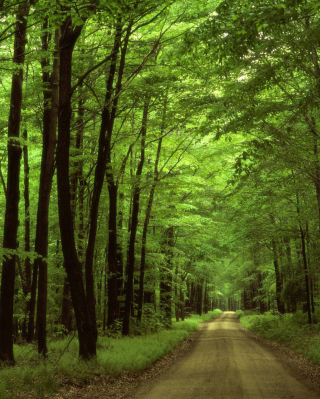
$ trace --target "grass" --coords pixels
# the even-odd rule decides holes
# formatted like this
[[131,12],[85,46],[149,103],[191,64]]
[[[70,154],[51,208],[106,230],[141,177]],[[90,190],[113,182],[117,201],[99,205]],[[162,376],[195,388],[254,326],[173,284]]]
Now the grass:
[[76,338],[68,337],[48,343],[48,358],[44,361],[38,357],[36,345],[16,345],[14,349],[16,362],[16,367],[0,367],[0,399],[9,399],[26,398],[39,399],[58,391],[63,384],[84,385],[98,375],[114,377],[124,372],[134,373],[143,370],[167,354],[171,352],[191,334],[198,330],[200,323],[216,317],[220,314],[221,310],[216,310],[202,316],[193,315],[183,322],[173,322],[172,328],[168,330],[161,330],[156,333],[142,336],[115,338],[99,336],[97,350],[97,359],[87,362],[78,361],[78,342]]
[[264,338],[272,340],[289,346],[297,352],[302,354],[307,359],[316,364],[320,364],[320,323],[309,325],[307,322],[307,315],[301,312],[297,312],[296,314],[281,314],[277,312],[268,312],[262,315],[257,314],[253,314],[249,312],[237,311],[237,315],[240,319],[241,324],[248,330],[256,333]]

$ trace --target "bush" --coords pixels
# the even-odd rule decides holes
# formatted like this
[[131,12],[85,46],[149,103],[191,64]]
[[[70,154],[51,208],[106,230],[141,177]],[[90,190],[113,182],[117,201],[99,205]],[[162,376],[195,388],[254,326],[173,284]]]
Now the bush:
[[264,338],[272,340],[277,342],[284,343],[299,353],[301,353],[309,360],[317,364],[320,364],[320,337],[318,336],[320,329],[320,324],[311,325],[307,324],[307,315],[301,312],[298,312],[294,314],[281,314],[276,311],[272,312],[268,312],[262,315],[246,315],[246,312],[239,313],[242,325],[249,330],[258,334]]

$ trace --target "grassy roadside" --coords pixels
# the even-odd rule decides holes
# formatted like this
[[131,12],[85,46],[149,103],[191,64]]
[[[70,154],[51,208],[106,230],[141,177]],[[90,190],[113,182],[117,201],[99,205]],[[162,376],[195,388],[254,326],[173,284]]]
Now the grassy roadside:
[[68,337],[64,339],[52,342],[48,346],[48,357],[46,361],[39,359],[36,351],[36,347],[32,345],[15,346],[16,367],[0,367],[0,399],[32,398],[33,399],[42,398],[59,390],[62,385],[85,385],[97,375],[105,375],[114,377],[124,372],[137,372],[146,368],[159,359],[171,352],[191,334],[199,329],[199,323],[218,317],[220,310],[215,310],[202,316],[194,315],[182,322],[173,322],[171,330],[161,330],[156,333],[140,336],[121,338],[99,337],[98,344],[98,354],[97,359],[90,362],[84,362],[78,361],[78,343],[76,338]]
[[297,312],[296,314],[281,314],[277,312],[268,312],[262,315],[254,314],[249,312],[237,311],[237,315],[242,325],[248,330],[258,334],[262,337],[271,340],[287,345],[297,352],[303,355],[308,360],[315,364],[320,364],[320,323],[311,325],[307,324],[307,315],[301,312]]

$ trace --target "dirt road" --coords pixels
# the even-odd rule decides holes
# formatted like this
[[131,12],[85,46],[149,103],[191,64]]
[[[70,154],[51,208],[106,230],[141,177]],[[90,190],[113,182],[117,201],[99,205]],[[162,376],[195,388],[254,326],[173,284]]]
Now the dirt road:
[[145,382],[132,397],[138,399],[219,399],[275,399],[282,398],[309,399],[320,398],[320,394],[315,392],[301,381],[297,380],[285,367],[272,351],[267,349],[249,336],[242,330],[234,312],[224,312],[219,318],[208,324],[208,328],[204,331],[194,348],[164,373],[156,378]]

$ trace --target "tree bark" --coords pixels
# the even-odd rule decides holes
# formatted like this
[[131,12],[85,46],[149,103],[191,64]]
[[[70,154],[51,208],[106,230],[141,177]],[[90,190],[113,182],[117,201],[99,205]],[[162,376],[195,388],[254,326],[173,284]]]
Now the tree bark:
[[[35,267],[38,271],[38,289],[37,312],[38,348],[38,353],[46,356],[47,352],[46,337],[47,290],[47,267],[48,245],[49,219],[49,207],[54,169],[54,160],[56,140],[56,133],[58,110],[59,65],[59,53],[58,49],[60,36],[60,31],[58,28],[55,33],[55,46],[53,66],[51,78],[47,69],[50,61],[46,58],[42,60],[44,92],[43,90],[44,102],[43,129],[43,144],[41,166],[39,195],[35,247],[37,257],[35,260]],[[46,20],[43,27],[42,49],[47,52],[49,44],[49,39],[47,30],[48,24]],[[50,86],[50,91],[47,90]]]
[[[24,266],[24,272],[21,277],[24,296],[26,298],[28,298],[28,296],[31,291],[31,264],[30,257],[27,255],[30,251],[30,209],[29,186],[29,164],[28,155],[27,136],[27,132],[26,128],[23,132],[23,140],[25,141],[23,147],[24,173],[24,188],[25,216],[24,225],[25,229],[24,240],[25,259]],[[26,299],[25,310],[25,315],[22,326],[22,335],[23,339],[27,340],[27,316],[29,312],[29,306],[30,300]]]
[[[123,209],[122,209],[124,198],[124,194],[120,192],[119,195],[119,207],[117,232],[117,290],[118,288],[117,296],[120,297],[123,293],[124,264],[123,257],[123,251],[121,237],[121,233],[123,226]],[[117,302],[117,309],[118,307],[117,315],[120,319],[122,314],[122,304],[119,299]]]
[[[123,73],[128,42],[124,43],[124,48],[122,49],[114,100],[111,99],[114,92],[113,86],[115,78],[118,55],[120,48],[122,25],[118,22],[116,30],[115,39],[108,78],[105,100],[105,105],[102,114],[102,118],[99,139],[99,146],[97,163],[95,171],[94,186],[90,216],[90,227],[86,257],[85,267],[86,277],[86,288],[90,313],[95,319],[95,305],[94,290],[93,267],[93,258],[97,227],[98,214],[100,198],[106,171],[107,164],[110,160],[111,142],[118,101],[118,96],[120,92]],[[116,253],[116,248],[111,248],[108,246],[108,257],[110,252],[114,250]]]
[[109,232],[108,255],[108,268],[109,272],[108,279],[108,312],[107,325],[109,329],[114,323],[117,317],[117,312],[118,280],[117,245],[117,197],[118,187],[112,178],[112,181],[109,174],[108,182],[109,198],[109,218],[108,222]]
[[60,41],[60,70],[59,93],[59,110],[58,131],[57,164],[58,202],[62,249],[64,256],[65,266],[70,286],[70,290],[75,313],[77,327],[79,339],[79,356],[84,359],[89,359],[96,355],[96,350],[97,332],[95,320],[90,309],[85,292],[82,274],[82,266],[76,250],[74,230],[71,203],[69,168],[70,132],[71,116],[72,112],[71,107],[71,87],[72,57],[75,44],[81,32],[83,25],[73,27],[71,17],[67,17],[63,23],[61,31],[63,32]]
[[138,304],[137,321],[141,323],[142,315],[143,300],[144,290],[144,282],[145,270],[146,254],[147,234],[151,213],[155,191],[159,176],[158,167],[160,156],[162,144],[162,138],[160,138],[158,142],[158,146],[154,169],[154,180],[151,187],[144,221],[142,237],[141,258],[140,266],[139,289]]
[[174,227],[169,227],[166,232],[166,241],[167,247],[166,251],[167,255],[167,261],[166,265],[161,267],[160,272],[160,308],[164,315],[164,323],[166,327],[171,327],[172,309],[172,260],[173,256],[172,249],[174,245]]
[[66,275],[64,280],[63,295],[62,301],[61,320],[61,324],[65,327],[65,331],[64,332],[66,336],[72,329],[72,319],[71,314],[72,304],[70,300],[70,290],[69,283]]
[[[24,2],[19,5],[16,18],[16,23],[14,37],[14,53],[13,57],[14,71],[12,76],[11,95],[8,128],[8,163],[7,186],[6,204],[4,230],[3,248],[13,252],[18,248],[17,235],[19,220],[19,191],[20,171],[21,147],[19,141],[22,97],[23,75],[23,69],[25,54],[27,20],[30,6],[29,2]],[[13,345],[13,309],[15,274],[15,257],[13,253],[10,255],[5,253],[3,257],[2,275],[1,282],[0,317],[0,361],[6,361],[14,364]]]
[[305,283],[307,308],[308,318],[308,323],[312,325],[311,308],[310,299],[309,278],[309,274],[307,260],[306,251],[305,238],[305,234],[302,228],[301,221],[299,226],[302,249],[302,254],[304,270]]
[[135,243],[138,224],[138,218],[140,203],[140,181],[145,158],[145,147],[147,128],[147,122],[150,98],[148,95],[145,99],[142,121],[141,136],[141,140],[140,161],[137,168],[136,176],[136,180],[134,184],[132,213],[131,222],[131,228],[129,242],[128,254],[127,277],[127,287],[122,331],[123,335],[128,335],[130,327],[130,313],[133,302],[133,281],[135,258]]
[[283,314],[284,312],[285,314],[285,307],[282,298],[282,284],[280,270],[277,254],[277,249],[275,240],[272,240],[273,260],[276,282],[276,298],[278,311]]

